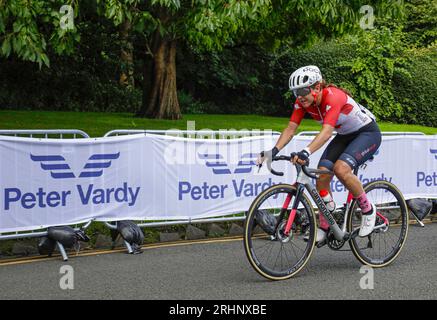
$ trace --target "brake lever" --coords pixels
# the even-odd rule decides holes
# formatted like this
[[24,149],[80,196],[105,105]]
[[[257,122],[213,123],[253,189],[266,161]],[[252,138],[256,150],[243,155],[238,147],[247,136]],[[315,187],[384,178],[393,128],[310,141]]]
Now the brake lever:
[[[278,176],[282,176],[285,174],[282,172],[275,171],[270,165],[270,171],[269,169],[270,173],[271,173]],[[258,172],[256,173],[259,173],[262,166],[262,164],[256,166],[258,166]]]
[[[282,155],[280,156],[274,157],[274,159],[271,159],[271,162],[279,160],[289,160],[287,156]],[[282,172],[275,171],[270,165],[269,172],[271,173],[278,176],[282,176],[285,174]],[[262,162],[261,164],[256,166],[258,166],[258,173],[259,173],[262,166]],[[296,155],[296,153],[292,153],[291,156],[291,157],[295,157],[293,156]],[[261,152],[261,156],[263,157],[264,156],[264,152]]]
[[[261,162],[258,166],[257,164],[258,169],[257,173],[259,173],[261,169],[262,165],[262,164]],[[260,153],[261,157],[264,157],[264,151],[263,151],[261,152]]]
[[257,173],[259,173],[261,169],[262,165],[262,164],[258,165],[257,164],[258,169]]

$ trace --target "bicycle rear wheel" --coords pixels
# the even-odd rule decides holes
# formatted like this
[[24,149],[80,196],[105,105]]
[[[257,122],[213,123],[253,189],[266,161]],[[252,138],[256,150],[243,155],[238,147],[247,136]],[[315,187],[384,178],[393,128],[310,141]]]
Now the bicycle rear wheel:
[[[302,194],[301,198],[292,228],[288,236],[284,235],[284,231],[296,193],[296,188],[286,184],[280,184],[271,187],[263,191],[254,201],[249,209],[245,224],[244,235],[244,248],[249,261],[255,270],[264,277],[271,280],[282,280],[290,278],[299,272],[307,263],[314,248],[316,229],[315,215],[311,204],[306,195]],[[307,240],[303,239],[306,235]]]
[[[409,221],[407,207],[402,194],[394,185],[386,181],[374,181],[363,186],[369,200],[372,203],[376,206],[377,214],[375,229],[369,236],[362,238],[358,236],[350,240],[350,246],[352,251],[358,260],[364,264],[374,267],[383,267],[388,265],[396,259],[402,249],[407,237]],[[350,232],[359,228],[361,223],[361,211],[356,201],[354,201],[349,212],[348,219],[348,227]]]

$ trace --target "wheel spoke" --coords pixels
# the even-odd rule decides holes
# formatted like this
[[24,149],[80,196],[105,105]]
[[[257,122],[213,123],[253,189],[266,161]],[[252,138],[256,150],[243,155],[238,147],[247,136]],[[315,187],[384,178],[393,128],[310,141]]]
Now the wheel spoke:
[[[389,220],[389,225],[386,230],[382,229],[376,230],[371,234],[372,248],[368,248],[368,239],[357,237],[350,242],[352,250],[359,260],[370,265],[381,266],[391,263],[397,256],[402,248],[402,246],[406,239],[406,235],[408,228],[408,213],[402,195],[389,183],[385,181],[379,181],[368,184],[364,189],[370,202],[376,205],[378,212]],[[356,202],[351,210],[350,220],[349,224],[352,229],[359,227],[361,216]],[[381,218],[377,217],[377,223],[382,223]]]

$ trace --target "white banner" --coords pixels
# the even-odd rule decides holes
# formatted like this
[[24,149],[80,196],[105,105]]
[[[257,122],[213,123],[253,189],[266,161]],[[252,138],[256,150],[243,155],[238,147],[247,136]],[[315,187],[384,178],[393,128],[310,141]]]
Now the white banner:
[[[278,136],[252,137],[230,140],[192,139],[140,134],[126,136],[91,139],[42,139],[11,137],[0,137],[0,208],[0,232],[21,231],[83,222],[93,218],[99,221],[110,221],[127,219],[138,220],[189,219],[218,216],[246,211],[255,197],[264,189],[276,183],[294,183],[296,171],[292,165],[283,161],[272,164],[275,170],[285,172],[283,177],[275,176],[262,169],[258,174],[254,162],[260,150],[269,150],[276,143]],[[383,137],[383,143],[375,157],[365,170],[358,173],[362,183],[377,179],[385,179],[397,185],[406,198],[417,197],[437,197],[437,136],[432,136]],[[280,154],[302,150],[313,138],[297,136]],[[346,192],[344,187],[335,177],[331,185],[335,201],[340,203],[345,201]],[[316,166],[322,150],[311,156],[311,168]]]
[[150,152],[152,143],[142,135],[93,139],[44,139],[1,137],[0,144],[0,171],[1,197],[0,232],[30,230],[49,226],[70,224],[87,221],[93,218],[99,219],[117,219],[119,214],[130,217],[142,216],[149,209],[144,195],[151,187],[142,173],[146,167],[145,158]]

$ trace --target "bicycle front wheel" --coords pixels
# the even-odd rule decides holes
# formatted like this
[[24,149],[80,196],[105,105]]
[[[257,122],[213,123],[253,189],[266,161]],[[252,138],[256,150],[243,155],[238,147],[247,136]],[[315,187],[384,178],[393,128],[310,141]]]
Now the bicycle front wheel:
[[[380,180],[369,183],[363,186],[369,201],[375,205],[377,213],[375,229],[369,236],[362,238],[358,236],[350,240],[350,246],[353,253],[359,261],[372,267],[383,267],[388,265],[396,259],[402,249],[407,237],[409,223],[407,206],[401,192],[392,184],[387,181]],[[360,227],[361,221],[361,211],[356,201],[354,201],[349,212],[348,219],[348,226],[350,233]]]
[[244,243],[245,251],[249,261],[255,270],[264,277],[271,280],[280,280],[289,279],[300,271],[307,263],[314,249],[316,229],[315,215],[311,204],[306,195],[302,194],[291,231],[288,235],[283,234],[285,229],[296,192],[296,188],[286,184],[279,184],[264,190],[253,202],[248,212],[245,224],[244,235]]

